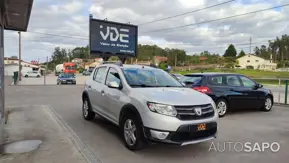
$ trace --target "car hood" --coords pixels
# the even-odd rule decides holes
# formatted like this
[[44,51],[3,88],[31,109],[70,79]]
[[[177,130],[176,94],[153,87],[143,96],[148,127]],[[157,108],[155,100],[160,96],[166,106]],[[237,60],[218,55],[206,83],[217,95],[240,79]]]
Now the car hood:
[[207,104],[211,103],[212,99],[207,95],[194,90],[190,88],[134,88],[135,90],[146,98],[148,98],[148,101],[153,102],[164,104],[173,105],[200,105]]

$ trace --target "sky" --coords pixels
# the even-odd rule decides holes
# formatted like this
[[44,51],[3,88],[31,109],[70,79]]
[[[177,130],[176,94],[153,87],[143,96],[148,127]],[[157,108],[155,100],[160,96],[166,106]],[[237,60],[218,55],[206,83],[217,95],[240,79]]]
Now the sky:
[[[94,18],[125,23],[130,22],[131,24],[138,25],[139,31],[138,43],[143,44],[155,44],[163,48],[175,48],[184,49],[188,55],[199,53],[205,50],[222,55],[230,43],[234,43],[237,51],[243,50],[248,54],[250,51],[249,41],[252,37],[252,53],[255,46],[268,45],[268,41],[284,34],[289,31],[289,6],[265,11],[238,17],[205,23],[201,23],[208,21],[264,9],[270,8],[275,6],[289,4],[289,0],[238,0],[215,7],[165,20],[148,23],[160,19],[173,16],[210,6],[225,2],[230,0],[62,0],[58,1],[44,0],[34,0],[31,16],[27,32],[22,32],[22,59],[26,61],[38,60],[43,62],[52,55],[54,48],[58,46],[71,49],[78,46],[84,46],[88,45],[89,27],[89,14],[93,14]],[[14,31],[5,31],[5,56],[18,56],[18,33]],[[173,27],[184,26],[186,27],[175,28]],[[174,28],[170,30],[163,30],[168,28]]]

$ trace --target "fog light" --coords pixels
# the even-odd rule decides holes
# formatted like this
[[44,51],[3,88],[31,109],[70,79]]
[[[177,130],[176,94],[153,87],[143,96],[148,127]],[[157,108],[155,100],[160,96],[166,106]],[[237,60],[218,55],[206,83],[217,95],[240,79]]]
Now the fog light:
[[162,140],[166,139],[169,134],[169,132],[162,132],[160,131],[150,130],[151,135],[154,139],[155,138]]

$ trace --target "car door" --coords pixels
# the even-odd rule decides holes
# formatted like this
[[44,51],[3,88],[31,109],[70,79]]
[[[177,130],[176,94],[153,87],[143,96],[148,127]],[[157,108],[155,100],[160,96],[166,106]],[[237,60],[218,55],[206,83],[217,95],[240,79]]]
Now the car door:
[[241,75],[239,77],[242,83],[242,86],[244,90],[245,90],[247,95],[247,99],[248,107],[253,108],[260,108],[264,102],[263,102],[265,99],[265,92],[256,87],[257,83],[249,78],[245,76]]
[[208,80],[207,84],[209,88],[210,88],[213,93],[212,95],[208,95],[210,96],[215,100],[221,98],[227,98],[228,93],[228,91],[229,93],[231,88],[226,84],[226,76],[222,75],[213,75],[215,76],[210,76],[206,77]]
[[230,103],[230,108],[237,109],[241,109],[248,108],[247,98],[247,92],[242,86],[242,84],[238,76],[239,75],[226,75],[226,84],[228,87],[227,97]]
[[95,73],[93,77],[93,81],[91,85],[88,86],[90,90],[90,95],[89,93],[91,104],[92,106],[93,104],[93,109],[97,112],[105,116],[106,114],[105,105],[108,105],[104,102],[104,98],[102,95],[102,91],[104,86],[104,82],[106,74],[107,67],[105,66],[101,67],[99,67]]
[[110,67],[108,71],[106,79],[105,84],[103,95],[107,104],[107,109],[109,112],[109,117],[116,123],[118,123],[118,119],[120,111],[122,105],[121,100],[122,97],[125,97],[125,95],[120,88],[111,88],[108,86],[110,82],[114,82],[118,84],[121,88],[122,84],[122,81],[120,77],[120,73],[115,69],[116,68]]

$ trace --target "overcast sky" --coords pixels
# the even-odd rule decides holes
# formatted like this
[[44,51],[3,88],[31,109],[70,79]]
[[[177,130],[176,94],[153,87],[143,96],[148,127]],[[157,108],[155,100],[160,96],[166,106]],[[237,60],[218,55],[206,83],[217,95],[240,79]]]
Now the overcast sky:
[[[139,43],[144,44],[156,44],[162,47],[177,48],[184,49],[188,54],[192,54],[207,50],[213,53],[218,53],[222,55],[227,47],[231,43],[237,43],[236,47],[239,52],[242,48],[247,53],[249,50],[249,45],[243,45],[249,42],[249,38],[252,37],[252,47],[263,44],[267,45],[267,41],[283,34],[288,34],[289,28],[289,7],[280,8],[240,17],[185,27],[159,31],[157,30],[207,21],[268,8],[289,3],[289,0],[239,0],[212,8],[162,21],[146,24],[148,22],[167,17],[187,12],[228,1],[229,0],[61,0],[57,1],[45,0],[34,0],[28,31],[22,34],[22,58],[27,61],[36,60],[45,61],[47,56],[51,56],[54,47],[59,46],[66,48],[73,48],[77,46],[84,46],[88,44],[88,26],[89,14],[92,13],[94,18],[103,19],[125,23],[129,22],[132,24],[139,25]],[[18,55],[18,32],[5,31],[5,56],[9,56]],[[39,34],[45,33],[65,36],[59,37],[51,35]]]

